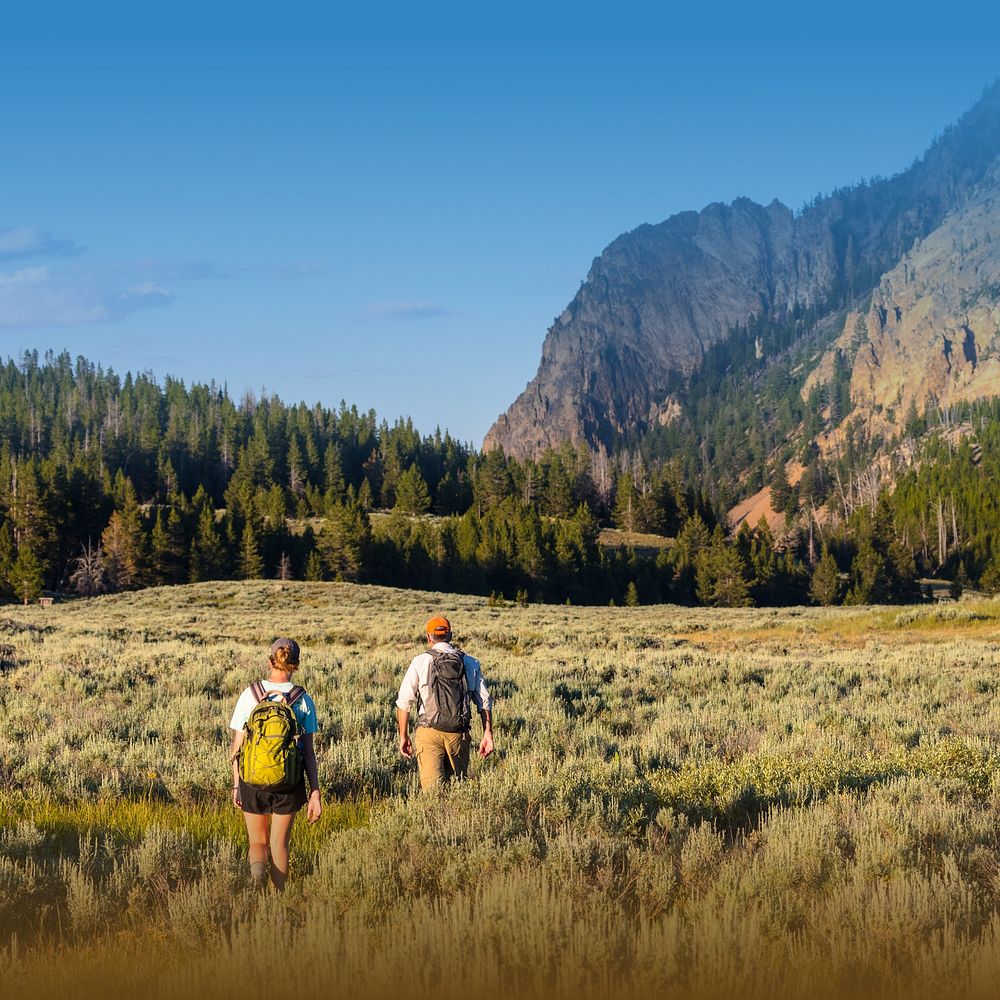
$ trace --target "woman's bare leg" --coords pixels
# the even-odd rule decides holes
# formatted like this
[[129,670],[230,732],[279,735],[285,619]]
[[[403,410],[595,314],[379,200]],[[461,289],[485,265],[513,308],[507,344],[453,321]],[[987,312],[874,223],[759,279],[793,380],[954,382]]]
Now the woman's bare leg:
[[262,888],[266,881],[267,875],[268,845],[268,816],[243,812],[248,834],[249,845],[248,850],[248,860],[253,881],[258,888]]
[[280,891],[284,889],[288,877],[289,863],[289,847],[292,828],[297,813],[289,814],[274,814],[271,818],[270,840],[271,860],[271,879],[276,889]]

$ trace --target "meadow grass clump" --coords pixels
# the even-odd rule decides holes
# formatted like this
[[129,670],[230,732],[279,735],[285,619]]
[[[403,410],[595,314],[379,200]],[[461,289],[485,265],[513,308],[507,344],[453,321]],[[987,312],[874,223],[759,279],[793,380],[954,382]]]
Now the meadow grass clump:
[[[931,609],[615,609],[488,605],[488,601],[342,584],[256,582],[155,589],[42,609],[12,607],[0,630],[17,651],[0,692],[0,996],[87,995],[97,989],[154,997],[259,995],[275,953],[300,957],[283,965],[287,991],[310,990],[322,996],[396,996],[401,961],[409,989],[456,997],[467,992],[466,980],[448,975],[456,940],[479,980],[520,995],[728,997],[973,996],[997,969],[1000,817],[1000,716],[995,697],[1000,634],[992,605]],[[319,826],[296,825],[289,890],[281,897],[248,893],[242,818],[229,801],[228,718],[240,690],[263,671],[266,648],[279,632],[301,640],[302,678],[320,711],[319,760],[327,807]],[[456,787],[420,796],[414,768],[395,752],[393,700],[404,666],[420,647],[419,625],[439,610],[451,611],[459,643],[480,659],[495,695],[497,751]]]

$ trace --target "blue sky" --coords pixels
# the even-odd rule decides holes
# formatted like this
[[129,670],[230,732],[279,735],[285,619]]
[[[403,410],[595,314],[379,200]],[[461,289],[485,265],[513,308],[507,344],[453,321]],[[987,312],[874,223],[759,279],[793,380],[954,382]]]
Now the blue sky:
[[388,418],[409,414],[425,433],[439,425],[475,444],[536,371],[545,330],[574,294],[594,258],[621,231],[741,195],[796,206],[836,186],[903,169],[1000,74],[1000,14],[960,2],[926,16],[911,5],[842,4],[813,14],[794,5],[704,5],[704,14],[620,5],[369,5],[363,14],[305,6],[133,5],[41,5],[4,15],[0,37],[0,354],[17,356],[26,348],[66,350],[109,366],[227,383],[233,395],[265,389],[290,400],[355,403]]

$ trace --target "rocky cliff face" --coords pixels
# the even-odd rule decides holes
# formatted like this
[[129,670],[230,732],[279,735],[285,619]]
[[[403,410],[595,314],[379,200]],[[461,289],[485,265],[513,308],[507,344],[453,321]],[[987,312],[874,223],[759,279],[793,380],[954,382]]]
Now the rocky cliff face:
[[639,434],[660,420],[676,418],[677,400],[668,394],[671,382],[696,370],[708,348],[759,313],[779,314],[797,304],[832,312],[850,298],[864,297],[915,243],[941,226],[950,214],[964,205],[1000,152],[1000,85],[995,86],[906,173],[819,200],[797,217],[777,201],[765,207],[743,199],[677,215],[658,225],[645,225],[616,239],[594,262],[580,291],[547,333],[536,378],[487,433],[484,448],[500,447],[512,455],[527,456],[566,440],[613,446],[623,438]]
[[1000,395],[1000,160],[959,211],[953,213],[925,239],[919,241],[879,283],[867,314],[849,314],[842,334],[807,381],[806,392],[815,384],[827,382],[833,370],[833,353],[838,349],[851,363],[851,396],[855,407],[849,419],[861,418],[871,432],[887,436],[899,430],[914,407],[921,414],[928,403],[944,408],[955,402]]

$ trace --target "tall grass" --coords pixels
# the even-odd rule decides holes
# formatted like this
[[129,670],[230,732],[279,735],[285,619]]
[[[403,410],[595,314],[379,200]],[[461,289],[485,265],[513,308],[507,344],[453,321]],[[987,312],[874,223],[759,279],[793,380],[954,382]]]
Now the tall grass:
[[[342,585],[256,583],[168,588],[45,609],[12,609],[0,627],[18,662],[0,686],[0,995],[90,995],[99,989],[153,997],[270,995],[277,955],[283,992],[379,997],[420,990],[451,998],[475,989],[544,996],[984,996],[997,994],[1000,804],[997,689],[1000,635],[997,604],[960,605],[947,618],[918,609],[755,610],[491,608],[482,600]],[[291,887],[283,897],[248,892],[241,818],[228,802],[227,721],[237,694],[263,667],[264,651],[275,634],[292,634],[304,645],[301,679],[317,700],[322,728],[320,759],[328,809],[318,827],[296,824]],[[497,698],[497,755],[474,766],[470,782],[420,797],[412,768],[395,753],[392,697],[427,615],[440,609],[454,618],[462,645],[481,659]]]

